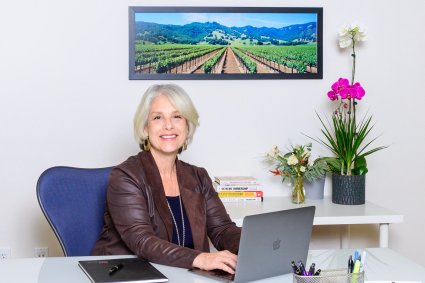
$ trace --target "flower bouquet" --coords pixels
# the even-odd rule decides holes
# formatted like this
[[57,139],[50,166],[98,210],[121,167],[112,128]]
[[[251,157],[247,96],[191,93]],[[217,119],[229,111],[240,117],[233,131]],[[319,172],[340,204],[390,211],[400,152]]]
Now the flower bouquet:
[[305,179],[311,182],[319,178],[324,178],[328,168],[326,161],[322,158],[314,159],[310,158],[311,154],[312,145],[311,143],[304,145],[299,145],[291,146],[292,150],[286,153],[282,153],[278,147],[274,146],[270,152],[265,155],[268,161],[272,162],[275,169],[270,171],[276,176],[282,176],[282,182],[288,183],[289,185],[294,184],[292,195],[292,202],[297,203],[303,203],[305,199],[303,184],[304,179]]

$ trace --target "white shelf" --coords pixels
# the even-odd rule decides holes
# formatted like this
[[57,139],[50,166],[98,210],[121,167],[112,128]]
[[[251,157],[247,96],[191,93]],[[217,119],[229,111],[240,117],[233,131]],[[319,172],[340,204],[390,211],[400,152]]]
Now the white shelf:
[[[246,202],[224,203],[226,209],[231,218],[238,226],[242,226],[243,218],[248,215],[251,215],[289,209],[306,206],[316,206],[316,211],[313,225],[341,225],[364,224],[380,224],[380,247],[388,247],[388,238],[389,236],[388,225],[394,223],[401,223],[403,220],[403,215],[370,202],[367,202],[363,205],[341,205],[332,203],[331,198],[327,197],[321,200],[306,200],[305,204],[298,205],[291,202],[290,196],[284,196],[280,197],[265,197],[263,202]],[[344,239],[349,239],[349,235],[344,234],[346,231],[341,236],[343,244],[348,242]],[[345,244],[341,247],[347,247]]]
[[314,225],[333,225],[356,224],[370,224],[393,223],[401,223],[403,220],[403,215],[370,202],[367,202],[363,205],[341,205],[332,203],[330,197],[326,197],[322,200],[308,200],[302,205],[292,204],[290,197],[285,196],[283,197],[265,197],[263,202],[225,203],[227,211],[232,219],[238,226],[242,226],[242,221],[245,216],[282,210],[306,206],[316,206],[316,211],[314,221]]

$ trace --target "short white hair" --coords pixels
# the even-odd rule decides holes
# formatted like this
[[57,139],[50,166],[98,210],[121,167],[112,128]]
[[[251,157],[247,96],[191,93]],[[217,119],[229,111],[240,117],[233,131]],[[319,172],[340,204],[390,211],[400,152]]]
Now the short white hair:
[[173,84],[156,84],[149,87],[144,94],[135,113],[134,120],[134,134],[137,142],[141,145],[149,138],[145,133],[144,130],[148,122],[148,118],[154,98],[158,96],[163,95],[167,97],[173,105],[183,116],[186,119],[188,128],[188,135],[186,141],[188,145],[191,142],[194,134],[199,123],[199,115],[189,96],[184,89],[177,85]]

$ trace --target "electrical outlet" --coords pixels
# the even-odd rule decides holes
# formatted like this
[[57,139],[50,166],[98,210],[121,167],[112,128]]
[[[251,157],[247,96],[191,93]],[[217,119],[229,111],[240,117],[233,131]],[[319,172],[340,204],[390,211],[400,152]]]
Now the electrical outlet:
[[11,257],[11,248],[9,247],[0,247],[0,260],[2,259],[6,259]]
[[48,257],[48,247],[36,247],[38,248],[34,248],[34,256],[37,257]]

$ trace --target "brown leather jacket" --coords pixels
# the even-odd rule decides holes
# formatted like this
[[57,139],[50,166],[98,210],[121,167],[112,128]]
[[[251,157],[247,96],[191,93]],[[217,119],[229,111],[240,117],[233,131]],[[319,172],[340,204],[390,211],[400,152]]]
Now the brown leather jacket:
[[176,159],[176,168],[181,197],[191,227],[194,246],[194,249],[179,246],[171,243],[173,228],[172,219],[167,205],[165,193],[157,166],[150,152],[142,152],[129,158],[112,170],[107,191],[106,208],[104,219],[104,227],[92,253],[94,255],[111,255],[134,254],[156,263],[186,268],[190,268],[195,257],[200,253],[209,251],[208,237],[218,250],[226,249],[234,253],[238,250],[241,230],[231,220],[213,187],[212,182],[205,169],[188,164]]

